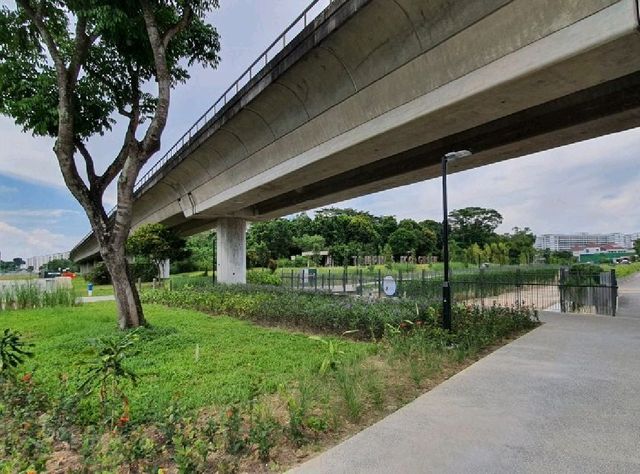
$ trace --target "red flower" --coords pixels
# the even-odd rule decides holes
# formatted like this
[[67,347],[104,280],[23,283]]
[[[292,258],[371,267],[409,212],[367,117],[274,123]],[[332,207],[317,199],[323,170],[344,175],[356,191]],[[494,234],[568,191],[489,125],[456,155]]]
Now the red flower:
[[124,415],[120,417],[118,421],[118,426],[122,427],[127,423],[130,421],[129,417],[125,415]]
[[26,383],[30,382],[32,378],[32,374],[31,373],[27,373],[23,375],[22,380],[22,381]]

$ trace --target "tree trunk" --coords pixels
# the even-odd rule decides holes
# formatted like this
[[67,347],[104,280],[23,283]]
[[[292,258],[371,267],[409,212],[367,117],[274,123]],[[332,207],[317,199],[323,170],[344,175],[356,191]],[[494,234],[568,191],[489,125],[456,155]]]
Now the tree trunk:
[[118,320],[120,329],[134,328],[146,325],[138,292],[134,282],[130,274],[128,263],[124,253],[117,252],[112,254],[104,253],[102,256],[106,266],[111,276],[118,312]]

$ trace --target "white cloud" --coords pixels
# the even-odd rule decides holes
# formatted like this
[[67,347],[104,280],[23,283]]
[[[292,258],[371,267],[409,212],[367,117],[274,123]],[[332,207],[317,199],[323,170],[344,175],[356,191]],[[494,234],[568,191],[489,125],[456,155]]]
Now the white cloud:
[[11,119],[6,117],[0,117],[0,134],[3,146],[0,161],[0,173],[19,178],[31,182],[60,187],[65,185],[53,151],[53,139],[34,137],[27,133],[21,132]]
[[[514,226],[529,226],[537,233],[588,231],[593,232],[640,232],[640,214],[637,210],[640,169],[636,150],[640,148],[640,129],[634,129],[496,164],[454,174],[448,177],[449,209],[471,206],[491,207],[499,210],[505,221],[498,231],[507,232]],[[394,214],[400,219],[405,218],[442,220],[441,179],[432,180],[398,188],[343,202],[337,205],[367,210],[375,214]]]
[[0,218],[14,217],[31,218],[39,219],[40,218],[59,218],[68,215],[78,215],[81,213],[75,210],[61,209],[30,209],[28,210],[0,210]]
[[0,250],[3,260],[8,260],[17,257],[27,258],[29,257],[67,251],[74,245],[75,239],[64,235],[53,233],[48,230],[40,228],[28,231],[23,230],[13,226],[0,220]]

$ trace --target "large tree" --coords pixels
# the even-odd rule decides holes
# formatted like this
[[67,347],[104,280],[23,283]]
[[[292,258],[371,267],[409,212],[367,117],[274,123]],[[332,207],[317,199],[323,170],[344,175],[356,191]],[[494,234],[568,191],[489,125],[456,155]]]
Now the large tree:
[[192,254],[187,248],[186,240],[180,237],[176,232],[160,223],[149,223],[141,226],[134,231],[129,237],[126,244],[128,253],[136,257],[141,257],[149,261],[154,264],[158,271],[158,276],[162,279],[163,270],[163,266],[166,260],[174,260],[178,261],[188,257]]
[[450,212],[448,220],[451,230],[451,238],[457,241],[464,250],[474,243],[483,246],[491,243],[497,239],[496,228],[501,224],[503,219],[501,214],[497,211],[493,209],[487,209],[479,207],[467,207]]
[[[121,328],[140,326],[145,322],[138,294],[130,276],[125,255],[125,243],[131,227],[135,182],[142,167],[159,149],[169,110],[171,88],[189,78],[186,66],[195,63],[214,66],[218,63],[219,40],[215,29],[204,21],[206,12],[218,6],[215,0],[16,0],[16,9],[3,7],[0,14],[0,113],[13,117],[17,124],[37,135],[55,137],[54,151],[66,185],[85,211],[100,248],[100,253],[112,278]],[[111,131],[117,116],[126,124],[121,145],[101,174],[90,150],[90,137]],[[109,215],[102,204],[105,191],[117,177],[117,208],[114,215]]]

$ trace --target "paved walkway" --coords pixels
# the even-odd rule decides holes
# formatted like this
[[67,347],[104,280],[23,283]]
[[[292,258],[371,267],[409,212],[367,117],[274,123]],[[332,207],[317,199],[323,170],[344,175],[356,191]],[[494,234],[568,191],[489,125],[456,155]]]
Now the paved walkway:
[[640,273],[636,273],[619,281],[619,298],[617,315],[623,317],[640,318]]
[[[395,413],[343,443],[295,469],[295,473],[630,473],[640,473],[640,319],[546,313],[541,316],[545,324],[481,360]],[[629,306],[628,313],[640,314],[640,305],[634,310]]]
[[78,297],[76,300],[77,303],[89,303],[105,301],[115,301],[115,296],[113,295],[109,295],[105,296],[94,296]]

